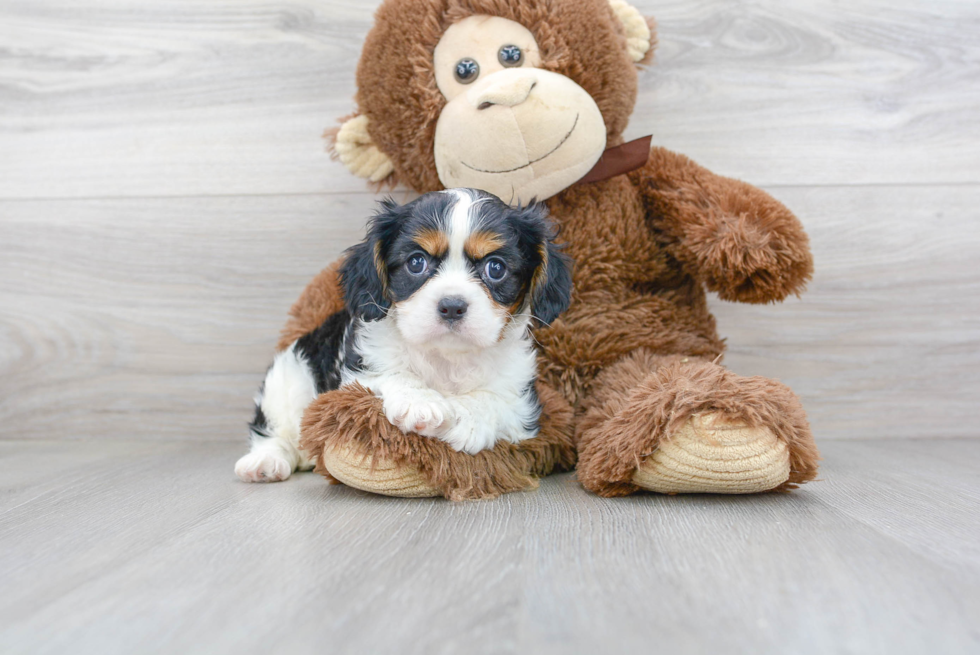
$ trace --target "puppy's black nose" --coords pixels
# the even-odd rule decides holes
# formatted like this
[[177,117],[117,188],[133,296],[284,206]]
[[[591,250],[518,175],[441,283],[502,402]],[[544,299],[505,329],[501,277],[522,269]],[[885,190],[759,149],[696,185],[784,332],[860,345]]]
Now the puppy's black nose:
[[452,321],[461,319],[465,316],[468,306],[467,302],[461,297],[457,296],[451,296],[440,300],[437,307],[441,318],[445,320]]

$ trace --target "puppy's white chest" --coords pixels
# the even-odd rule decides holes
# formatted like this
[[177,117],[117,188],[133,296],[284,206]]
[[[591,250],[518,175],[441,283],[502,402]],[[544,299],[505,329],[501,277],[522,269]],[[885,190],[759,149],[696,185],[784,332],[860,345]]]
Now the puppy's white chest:
[[539,408],[532,386],[536,371],[536,358],[524,331],[512,333],[493,347],[464,353],[446,353],[416,348],[399,340],[397,330],[384,325],[388,319],[365,325],[356,343],[362,359],[362,369],[345,376],[344,385],[357,381],[382,399],[387,419],[401,431],[444,440],[455,449],[472,454],[493,446],[500,440],[516,442],[536,435]]

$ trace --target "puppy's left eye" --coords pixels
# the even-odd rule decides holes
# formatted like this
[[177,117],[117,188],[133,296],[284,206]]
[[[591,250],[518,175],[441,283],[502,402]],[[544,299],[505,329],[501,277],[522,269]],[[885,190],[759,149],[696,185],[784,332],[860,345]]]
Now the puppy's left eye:
[[507,271],[506,264],[501,260],[497,258],[492,258],[486,262],[484,270],[485,274],[489,280],[497,282],[503,279],[506,275]]
[[419,253],[417,253],[410,256],[407,261],[406,267],[409,272],[414,275],[421,275],[428,269],[428,261],[426,257]]

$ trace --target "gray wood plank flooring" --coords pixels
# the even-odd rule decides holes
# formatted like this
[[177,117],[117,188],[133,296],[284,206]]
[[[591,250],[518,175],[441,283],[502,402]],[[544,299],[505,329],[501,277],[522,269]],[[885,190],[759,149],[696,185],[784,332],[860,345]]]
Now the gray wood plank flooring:
[[223,652],[438,653],[752,652],[757,653],[976,653],[980,647],[980,440],[829,441],[822,444],[825,459],[821,480],[789,495],[726,497],[640,495],[608,501],[585,493],[570,474],[545,478],[539,490],[475,503],[384,498],[329,484],[315,474],[301,474],[282,484],[250,486],[235,480],[231,468],[241,446],[227,443],[62,442],[0,441],[0,651],[7,653],[219,653]]

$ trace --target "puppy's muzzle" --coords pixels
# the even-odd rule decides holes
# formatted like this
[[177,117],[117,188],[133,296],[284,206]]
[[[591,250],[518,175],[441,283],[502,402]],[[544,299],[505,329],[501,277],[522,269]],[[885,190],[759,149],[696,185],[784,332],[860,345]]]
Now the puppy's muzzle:
[[440,318],[447,321],[451,324],[464,318],[468,308],[468,304],[462,297],[456,296],[442,298],[438,303],[437,308]]

